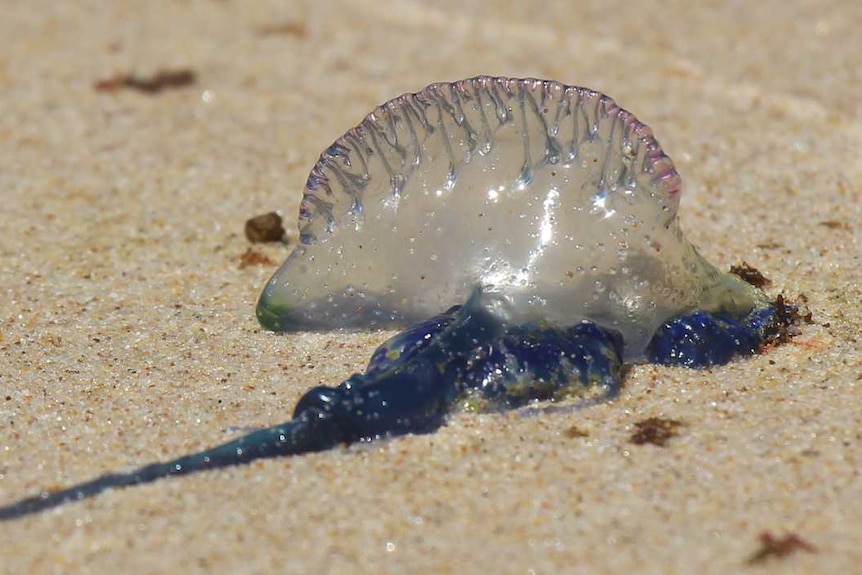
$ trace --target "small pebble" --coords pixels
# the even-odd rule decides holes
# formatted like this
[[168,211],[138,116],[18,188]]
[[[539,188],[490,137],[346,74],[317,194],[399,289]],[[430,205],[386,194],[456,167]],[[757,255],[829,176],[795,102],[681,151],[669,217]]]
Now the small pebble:
[[246,221],[245,226],[245,234],[248,240],[255,243],[276,242],[281,242],[285,234],[285,230],[282,224],[282,217],[278,214],[274,212],[265,214],[254,217]]

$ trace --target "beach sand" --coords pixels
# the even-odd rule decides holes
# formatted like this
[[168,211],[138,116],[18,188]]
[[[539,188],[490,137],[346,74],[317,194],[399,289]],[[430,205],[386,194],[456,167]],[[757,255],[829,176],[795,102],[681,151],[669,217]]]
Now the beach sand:
[[[119,490],[0,526],[0,573],[854,573],[862,561],[862,426],[860,330],[862,323],[862,13],[854,0],[696,3],[649,0],[638,3],[515,1],[483,5],[451,1],[55,1],[2,0],[0,26],[0,503],[215,445],[249,429],[287,420],[304,389],[339,382],[363,364],[388,333],[277,335],[260,329],[252,311],[258,292],[290,248],[277,244],[253,248],[261,262],[243,266],[245,219],[276,209],[285,215],[294,242],[296,214],[305,177],[321,151],[380,102],[431,83],[483,74],[549,78],[606,92],[652,127],[684,179],[681,224],[706,257],[723,268],[745,261],[773,280],[768,292],[808,301],[813,320],[792,343],[729,366],[699,371],[642,365],[631,370],[619,400],[572,413],[457,415],[437,432],[274,460]],[[682,422],[665,446],[632,442],[638,423],[653,417]],[[150,78],[161,70],[192,72],[173,86],[123,85],[121,75]]]

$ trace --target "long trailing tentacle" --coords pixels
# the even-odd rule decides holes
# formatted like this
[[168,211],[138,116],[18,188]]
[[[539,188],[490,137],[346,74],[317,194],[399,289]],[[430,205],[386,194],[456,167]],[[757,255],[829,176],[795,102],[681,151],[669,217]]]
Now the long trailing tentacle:
[[185,475],[197,472],[236,465],[256,459],[311,452],[331,447],[322,443],[320,435],[314,434],[314,419],[309,416],[302,416],[282,424],[254,432],[216,447],[169,461],[150,464],[129,472],[106,474],[90,481],[57,491],[41,493],[0,508],[0,520],[9,520],[56,507],[63,504],[93,497],[109,489],[149,483],[165,477]]
[[0,521],[10,520],[95,496],[107,490],[152,482],[160,479],[242,464],[257,459],[301,454],[324,450],[339,445],[389,434],[394,435],[431,429],[441,423],[452,394],[448,393],[433,362],[417,360],[385,374],[370,376],[356,374],[336,388],[318,387],[307,392],[298,402],[293,419],[282,424],[254,432],[216,447],[169,461],[150,464],[128,472],[102,475],[93,480],[54,492],[47,491],[0,508]]
[[457,392],[455,370],[459,363],[453,359],[480,342],[492,340],[500,335],[503,326],[477,304],[481,295],[477,292],[469,304],[449,321],[453,324],[422,349],[401,361],[382,367],[372,367],[364,374],[355,374],[337,387],[317,387],[307,392],[298,402],[291,420],[279,425],[254,432],[216,447],[169,461],[150,464],[129,472],[103,475],[93,480],[57,491],[41,493],[0,508],[0,521],[9,520],[95,496],[109,489],[149,483],[159,479],[241,464],[255,459],[309,453],[365,439],[430,430],[440,425]]

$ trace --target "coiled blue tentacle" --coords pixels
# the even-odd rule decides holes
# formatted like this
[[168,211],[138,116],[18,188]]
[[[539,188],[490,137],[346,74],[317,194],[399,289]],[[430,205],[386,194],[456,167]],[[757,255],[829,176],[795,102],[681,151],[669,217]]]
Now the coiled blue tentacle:
[[672,319],[659,328],[651,340],[646,352],[648,362],[665,365],[679,365],[692,368],[701,368],[725,364],[737,357],[755,354],[771,336],[781,319],[776,316],[796,310],[790,306],[778,305],[755,309],[739,321],[728,317],[697,311]]

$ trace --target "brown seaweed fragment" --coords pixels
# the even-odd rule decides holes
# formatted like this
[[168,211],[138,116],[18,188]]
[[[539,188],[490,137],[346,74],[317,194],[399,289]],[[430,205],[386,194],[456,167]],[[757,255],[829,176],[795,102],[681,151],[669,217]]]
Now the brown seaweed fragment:
[[93,86],[96,91],[109,93],[113,93],[123,89],[128,89],[148,94],[156,94],[166,89],[173,89],[185,87],[192,85],[196,82],[196,73],[190,69],[161,69],[149,77],[142,77],[131,74],[118,74],[106,79],[98,81]]
[[742,264],[731,266],[729,272],[738,276],[743,280],[753,286],[759,289],[762,289],[769,286],[772,282],[767,278],[756,268],[743,261]]
[[783,558],[798,551],[804,551],[810,553],[815,553],[818,551],[816,547],[803,539],[798,535],[794,533],[788,533],[781,537],[776,537],[767,531],[763,531],[759,536],[760,548],[748,558],[747,563],[750,565],[760,564],[765,562],[772,558]]
[[798,296],[798,304],[789,303],[783,294],[779,294],[773,304],[775,312],[763,333],[763,342],[760,351],[767,350],[775,345],[787,343],[800,333],[799,325],[803,323],[809,324],[813,323],[812,314],[807,306],[807,298],[803,293]]
[[239,269],[244,269],[251,266],[274,266],[278,264],[266,255],[258,251],[253,248],[249,247],[240,257]]
[[635,445],[651,444],[661,447],[665,447],[670,439],[679,435],[678,429],[686,424],[677,420],[656,417],[651,417],[635,423],[636,430],[630,437],[629,441]]

